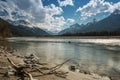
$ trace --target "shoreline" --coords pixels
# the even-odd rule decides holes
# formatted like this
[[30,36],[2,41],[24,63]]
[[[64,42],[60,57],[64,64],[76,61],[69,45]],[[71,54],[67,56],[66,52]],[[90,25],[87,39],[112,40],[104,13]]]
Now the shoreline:
[[[58,76],[52,75],[48,75],[44,76],[34,77],[35,78],[38,80],[49,80],[47,79],[52,80],[110,80],[110,78],[106,76],[101,76],[97,74],[92,73],[92,74],[77,72],[70,71],[66,68],[63,68],[63,67],[59,70],[64,71],[65,71],[69,72],[66,78],[56,77]],[[10,66],[10,64],[7,60],[7,56],[8,57],[14,62],[16,63],[14,64],[23,64],[24,63],[23,60],[25,58],[21,56],[23,55],[18,55],[20,56],[13,54],[9,53],[10,52],[9,51],[4,51],[0,53],[0,67],[6,67]],[[14,76],[7,77],[3,77],[5,72],[8,70],[6,69],[0,69],[0,80],[2,79],[3,80],[7,78],[7,79],[11,80],[15,80],[19,77],[12,75]],[[49,67],[54,65],[56,64],[50,63],[47,65],[45,66]],[[2,50],[0,47],[0,52]],[[39,74],[35,72],[34,74]],[[7,53],[5,52],[9,52],[8,53]]]
[[[40,36],[36,37],[30,36],[32,37],[27,36],[25,37],[21,37],[20,38],[42,38],[49,39],[47,38],[56,39],[56,38],[59,39],[120,39],[120,36]],[[14,38],[16,37],[9,37],[10,38]],[[5,39],[0,39],[0,40],[4,40]],[[19,38],[19,37],[17,37],[15,38]]]

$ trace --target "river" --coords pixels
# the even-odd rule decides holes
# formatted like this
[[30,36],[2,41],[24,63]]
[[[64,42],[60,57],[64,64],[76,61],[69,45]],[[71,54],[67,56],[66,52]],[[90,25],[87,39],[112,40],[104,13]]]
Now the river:
[[14,37],[12,38],[8,38],[7,40],[10,44],[16,51],[15,53],[22,55],[26,55],[33,54],[37,55],[41,59],[55,63],[59,63],[65,60],[70,59],[72,60],[68,63],[70,64],[74,64],[80,67],[81,70],[85,70],[96,73],[115,76],[120,76],[120,39],[84,39],[76,38],[78,39],[70,38],[44,38],[26,37]]

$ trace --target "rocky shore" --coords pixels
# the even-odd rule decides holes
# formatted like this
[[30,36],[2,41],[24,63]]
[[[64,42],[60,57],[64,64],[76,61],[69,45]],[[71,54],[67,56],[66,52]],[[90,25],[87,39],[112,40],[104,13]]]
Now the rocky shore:
[[[64,62],[57,65],[55,65],[55,64],[44,61],[39,60],[39,58],[37,58],[34,54],[28,55],[30,56],[25,56],[13,54],[14,49],[9,49],[6,47],[0,46],[0,80],[112,80],[109,77],[105,76],[101,76],[97,74],[91,73],[84,73],[71,71],[67,68],[64,68],[63,66],[67,61]],[[20,74],[15,74],[17,73],[21,73],[23,78],[21,78]],[[20,69],[20,72],[16,69]],[[22,69],[20,67],[25,67],[23,68]]]

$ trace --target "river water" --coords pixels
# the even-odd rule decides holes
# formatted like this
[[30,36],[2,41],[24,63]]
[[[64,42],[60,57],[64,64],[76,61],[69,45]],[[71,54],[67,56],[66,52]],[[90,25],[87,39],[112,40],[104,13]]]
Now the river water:
[[16,51],[15,53],[22,55],[25,55],[34,54],[41,58],[42,59],[55,63],[59,63],[64,61],[68,59],[71,59],[70,64],[74,64],[80,67],[81,70],[86,70],[92,72],[101,74],[105,74],[115,76],[120,76],[120,39],[83,39],[77,38],[79,39],[69,38],[65,38],[67,39],[61,38],[44,38],[24,37],[16,37],[18,38],[12,37],[14,38],[8,38],[7,40],[10,44]]

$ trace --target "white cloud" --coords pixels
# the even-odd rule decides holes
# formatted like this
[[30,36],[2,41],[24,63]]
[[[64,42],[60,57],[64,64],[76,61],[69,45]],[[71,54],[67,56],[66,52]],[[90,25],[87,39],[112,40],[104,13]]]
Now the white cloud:
[[68,18],[67,21],[67,23],[72,24],[76,21],[75,20],[70,18]]
[[7,19],[16,20],[22,19],[23,21],[23,19],[28,21],[32,24],[30,25],[38,26],[38,27],[54,31],[55,30],[60,31],[62,26],[64,26],[66,23],[66,21],[63,16],[60,15],[64,12],[63,11],[61,7],[58,7],[53,4],[51,4],[47,6],[43,6],[42,1],[40,0],[15,0],[9,1],[11,0],[6,0],[7,2],[0,1],[0,12],[4,10],[5,10],[10,14],[6,16],[1,16],[3,19],[3,17]]
[[[58,7],[53,4],[52,4],[48,6],[46,6],[43,8],[45,12],[45,15],[44,22],[40,23],[37,23],[41,25],[42,23],[42,26],[40,26],[49,30],[54,31],[54,30],[57,31],[55,30],[60,31],[62,26],[66,23],[64,17],[60,15],[64,12],[63,11],[62,8]],[[58,16],[59,14],[59,18]]]
[[111,13],[116,9],[120,9],[120,2],[116,3],[113,4],[113,3],[105,1],[106,0],[90,0],[89,3],[88,3],[82,7],[79,7],[76,12],[80,12],[81,14],[82,19],[87,19],[89,17],[96,15],[100,13],[104,13],[107,12]]
[[47,14],[52,15],[50,16],[59,15],[63,12],[62,8],[58,7],[57,8],[54,4],[50,4],[52,5],[46,6],[44,8]]
[[119,9],[120,11],[120,2],[117,3],[113,5],[114,7],[114,9]]
[[62,6],[68,6],[66,5],[74,6],[73,0],[63,0],[65,1],[58,0],[59,5]]

